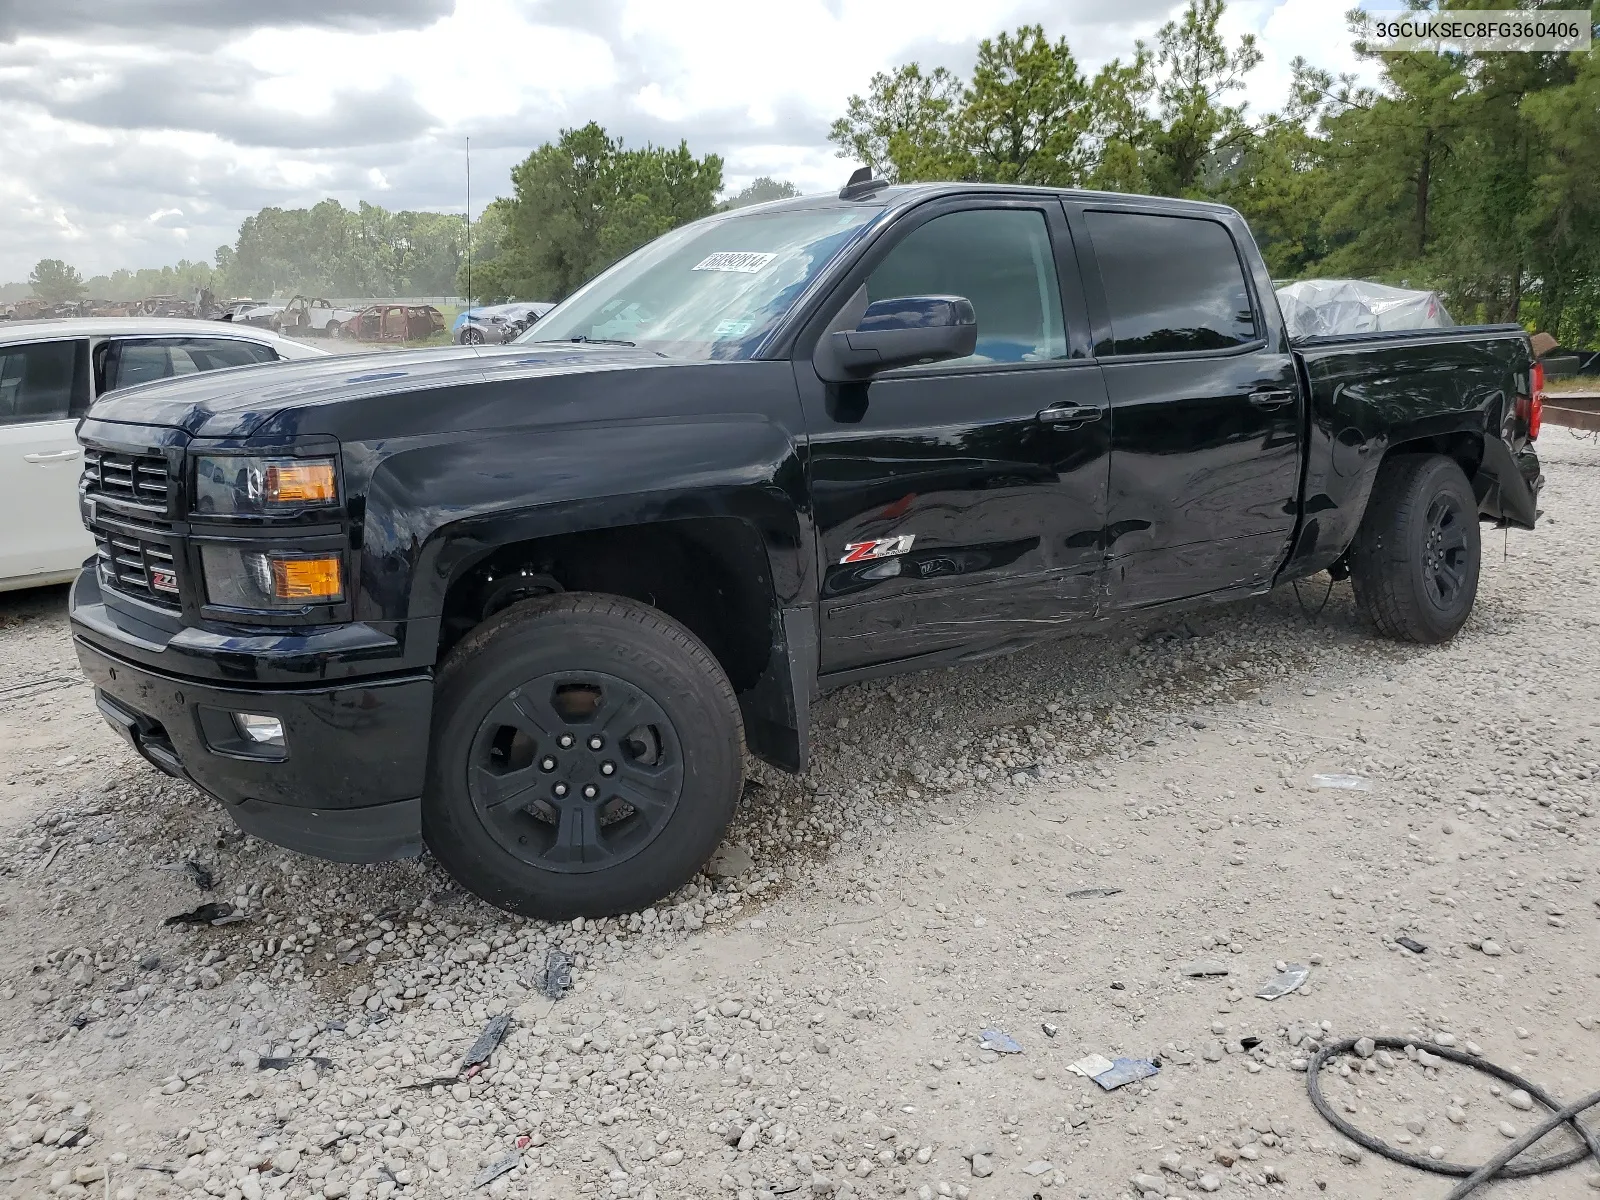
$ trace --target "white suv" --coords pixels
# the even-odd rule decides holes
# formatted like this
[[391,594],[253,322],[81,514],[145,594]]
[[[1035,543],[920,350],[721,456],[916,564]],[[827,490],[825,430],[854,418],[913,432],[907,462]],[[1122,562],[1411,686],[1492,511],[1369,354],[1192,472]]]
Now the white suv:
[[71,318],[0,323],[0,511],[15,515],[0,532],[0,591],[71,581],[95,547],[80,518],[77,492],[83,452],[74,438],[77,423],[97,396],[139,383],[202,371],[325,355],[325,351],[280,336],[269,330],[218,322],[164,318]]

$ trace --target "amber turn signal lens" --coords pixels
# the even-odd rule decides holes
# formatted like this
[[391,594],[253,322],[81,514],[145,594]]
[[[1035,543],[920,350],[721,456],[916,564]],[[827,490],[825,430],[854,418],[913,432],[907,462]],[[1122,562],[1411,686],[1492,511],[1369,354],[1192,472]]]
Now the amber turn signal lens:
[[333,602],[342,599],[342,576],[339,556],[326,556],[313,558],[271,559],[274,597],[285,600]]
[[336,484],[333,464],[328,461],[312,461],[303,463],[273,463],[266,468],[266,500],[272,504],[326,504],[336,500]]

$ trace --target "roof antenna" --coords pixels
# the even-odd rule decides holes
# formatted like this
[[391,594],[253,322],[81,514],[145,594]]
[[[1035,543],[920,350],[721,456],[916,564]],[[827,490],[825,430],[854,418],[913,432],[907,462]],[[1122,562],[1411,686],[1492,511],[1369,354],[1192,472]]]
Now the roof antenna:
[[889,182],[885,179],[874,177],[872,168],[868,166],[861,166],[852,173],[846,185],[838,194],[841,199],[850,200],[861,199],[889,186]]

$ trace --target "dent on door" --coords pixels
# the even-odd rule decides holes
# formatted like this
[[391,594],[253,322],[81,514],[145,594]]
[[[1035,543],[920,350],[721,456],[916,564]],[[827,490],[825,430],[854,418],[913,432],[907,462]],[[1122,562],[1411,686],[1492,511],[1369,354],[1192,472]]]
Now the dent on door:
[[[1094,610],[1100,570],[1105,457],[1103,445],[1042,423],[1018,437],[1017,423],[891,437],[859,457],[833,456],[821,445],[813,464],[813,497],[826,555],[821,591],[827,620],[825,669],[910,656],[965,644],[1043,633]],[[887,547],[869,558],[859,547]]]

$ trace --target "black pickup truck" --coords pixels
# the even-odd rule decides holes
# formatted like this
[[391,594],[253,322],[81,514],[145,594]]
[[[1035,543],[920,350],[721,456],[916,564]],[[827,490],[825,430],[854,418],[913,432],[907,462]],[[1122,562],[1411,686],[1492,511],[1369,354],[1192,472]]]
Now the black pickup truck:
[[663,236],[584,286],[514,344],[249,367],[125,390],[98,402],[81,425],[83,517],[99,545],[71,593],[71,628],[102,712],[151,763],[210,792],[246,831],[309,854],[359,863],[431,851],[461,883],[495,905],[537,916],[603,915],[647,905],[689,878],[716,847],[740,794],[744,751],[794,772],[807,764],[809,704],[818,692],[874,676],[975,661],[1093,622],[1251,596],[1318,571],[1346,577],[1380,633],[1421,643],[1449,639],[1468,617],[1478,584],[1481,519],[1532,528],[1541,478],[1535,453],[1541,386],[1525,332],[1512,325],[1289,341],[1263,261],[1235,211],[1204,203],[1042,189],[872,183],[711,217]]

